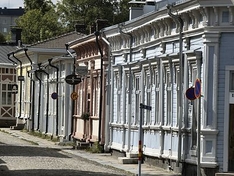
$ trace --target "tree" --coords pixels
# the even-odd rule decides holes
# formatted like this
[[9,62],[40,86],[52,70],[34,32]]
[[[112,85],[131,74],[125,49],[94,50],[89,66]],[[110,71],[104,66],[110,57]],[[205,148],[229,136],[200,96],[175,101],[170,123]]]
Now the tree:
[[[16,23],[22,30],[22,42],[29,44],[62,34],[62,33],[67,32],[74,31],[75,25],[80,24],[86,26],[86,32],[83,33],[89,33],[91,29],[95,30],[95,23],[97,19],[101,19],[108,22],[108,25],[111,25],[123,22],[128,20],[128,0],[123,0],[118,3],[114,3],[110,0],[60,0],[56,6],[49,0],[24,0],[25,10],[25,14],[18,19]],[[104,26],[102,23],[102,27],[106,27],[106,23]]]
[[[123,16],[127,16],[123,12],[125,12],[125,8],[121,8],[122,17],[118,14],[116,10],[119,10],[119,8],[115,7],[119,4],[114,3],[113,4],[111,0],[61,0],[61,2],[57,4],[58,11],[60,15],[60,19],[63,25],[69,29],[70,30],[74,29],[75,24],[79,23],[83,23],[86,27],[86,31],[89,31],[97,19],[103,19],[107,20],[109,25],[117,24],[115,22],[115,21],[120,22],[118,21],[123,22],[122,20],[126,20],[127,19]],[[114,21],[116,13],[117,14],[122,18],[118,20]],[[129,0],[124,0],[124,2],[128,1]]]
[[119,2],[115,3],[114,2],[115,9],[115,13],[113,21],[113,24],[116,24],[124,22],[129,20],[129,0],[122,0],[118,3]]
[[49,11],[52,10],[50,9],[55,7],[55,6],[52,2],[51,0],[24,0],[25,11],[28,12],[26,11],[34,10],[36,9],[41,11],[42,14],[44,14]]
[[25,3],[26,13],[22,16],[17,19],[16,23],[22,30],[22,42],[28,44],[43,40],[49,38],[56,36],[62,33],[63,32],[63,28],[62,27],[60,22],[59,24],[59,17],[55,10],[53,3],[51,6],[51,1],[35,0],[25,0]]
[[0,34],[0,43],[5,43],[6,41],[5,37],[1,32]]

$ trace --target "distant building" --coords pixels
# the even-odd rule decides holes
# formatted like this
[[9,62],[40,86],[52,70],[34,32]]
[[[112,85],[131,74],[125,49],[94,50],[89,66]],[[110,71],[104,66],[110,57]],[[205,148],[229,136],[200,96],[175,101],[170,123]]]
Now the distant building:
[[16,22],[15,24],[16,19],[23,15],[24,13],[24,8],[21,7],[17,8],[5,8],[7,7],[1,8],[0,6],[0,33],[4,34],[5,35],[9,34],[9,33],[11,30],[11,26],[16,26]]

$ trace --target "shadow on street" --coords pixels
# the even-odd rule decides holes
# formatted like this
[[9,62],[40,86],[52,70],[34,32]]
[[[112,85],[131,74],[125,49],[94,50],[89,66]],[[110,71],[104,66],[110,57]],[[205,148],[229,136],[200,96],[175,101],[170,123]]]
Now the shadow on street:
[[120,176],[120,175],[104,173],[100,173],[87,171],[67,170],[61,170],[57,169],[53,170],[46,170],[42,169],[38,170],[39,169],[29,170],[19,170],[15,171],[11,170],[12,171],[8,170],[6,166],[4,166],[4,170],[3,171],[1,164],[0,167],[0,175],[3,176],[92,176]]
[[31,146],[19,146],[5,145],[1,145],[4,143],[1,143],[0,146],[0,156],[35,156],[43,156],[50,157],[65,158],[69,158],[69,157],[60,153],[59,154],[60,149],[55,149],[39,147]]

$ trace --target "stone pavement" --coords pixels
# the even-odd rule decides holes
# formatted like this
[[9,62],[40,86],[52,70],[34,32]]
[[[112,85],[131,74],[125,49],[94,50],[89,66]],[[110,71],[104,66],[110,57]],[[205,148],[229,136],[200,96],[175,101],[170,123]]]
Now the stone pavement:
[[[118,162],[118,158],[113,156],[112,157],[110,153],[99,153],[101,154],[94,153],[90,153],[83,150],[75,150],[70,146],[65,146],[55,145],[55,142],[49,141],[48,140],[37,137],[18,130],[12,130],[9,128],[0,128],[1,131],[5,131],[13,136],[24,139],[28,141],[35,142],[42,146],[53,148],[59,148],[64,152],[72,154],[86,159],[106,166],[124,170],[134,175],[138,175],[138,164],[121,164]],[[142,164],[141,167],[141,176],[179,176],[179,174],[167,171],[161,168],[153,166],[150,166],[146,164]]]

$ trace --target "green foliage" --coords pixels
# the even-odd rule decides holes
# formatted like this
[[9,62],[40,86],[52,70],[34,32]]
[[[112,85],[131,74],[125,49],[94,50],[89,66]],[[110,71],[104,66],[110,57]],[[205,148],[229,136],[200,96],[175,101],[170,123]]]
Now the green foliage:
[[12,38],[11,33],[12,32],[8,32],[8,34],[4,37],[6,38],[6,42],[10,42]]
[[38,10],[43,14],[47,13],[49,11],[56,6],[51,2],[53,1],[49,0],[24,0],[25,11],[28,12],[28,11],[37,9]]
[[89,120],[90,116],[90,113],[83,113],[81,116],[82,119],[85,120]]
[[5,43],[6,41],[6,40],[5,36],[1,33],[0,34],[0,43]]
[[89,152],[94,153],[102,153],[103,149],[103,148],[98,142],[94,142],[90,148],[88,150]]
[[23,43],[27,43],[29,44],[53,37],[60,34],[62,29],[60,24],[58,22],[58,17],[55,12],[54,9],[52,9],[44,14],[38,9],[34,9],[28,11],[16,21],[17,25],[21,28],[22,28],[22,39]]
[[24,0],[25,10],[26,13],[17,20],[16,23],[22,30],[22,42],[25,43],[29,44],[37,42],[46,39],[56,36],[64,32],[60,22],[59,21],[59,16],[56,11],[56,7],[52,2],[51,0]]
[[129,0],[121,0],[120,3],[114,3],[115,8],[115,10],[116,8],[114,17],[113,22],[113,24],[116,24],[124,22],[129,20],[129,7],[130,7],[128,3],[129,3]]
[[112,25],[123,22],[128,20],[128,11],[129,6],[128,4],[129,0],[123,0],[119,3],[108,0],[61,0],[55,5],[49,0],[24,0],[25,10],[26,13],[22,16],[16,21],[17,26],[22,29],[22,42],[28,44],[34,43],[42,40],[57,36],[63,33],[73,31],[76,24],[83,24],[86,28],[84,33],[89,34],[91,28],[95,30],[95,23],[97,19],[104,19],[109,23],[106,25],[101,27],[100,29],[109,25]]
[[104,19],[108,21],[108,25],[112,25],[123,21],[128,19],[128,9],[126,5],[127,4],[128,6],[128,0],[122,0],[125,2],[120,4],[116,3],[112,3],[112,1],[108,0],[61,0],[61,2],[57,4],[58,11],[60,15],[60,19],[62,24],[68,28],[70,30],[74,29],[75,24],[79,23],[83,23],[86,27],[86,29],[87,33],[96,21],[98,19]]
[[56,136],[45,134],[41,133],[43,132],[33,131],[21,131],[23,132],[27,132],[29,134],[40,138],[49,140],[54,142],[58,142],[59,140],[60,139]]

